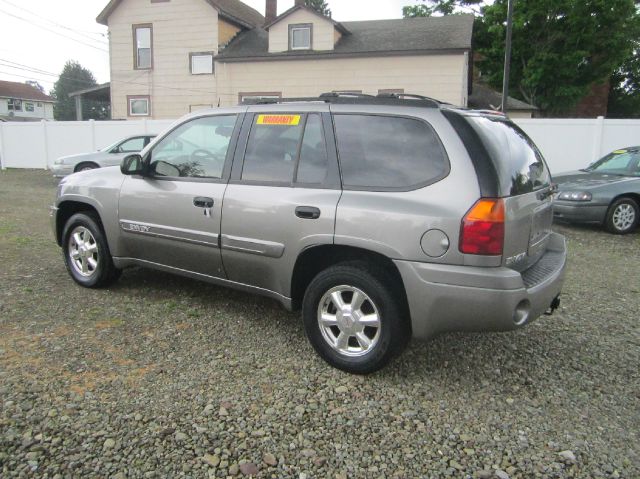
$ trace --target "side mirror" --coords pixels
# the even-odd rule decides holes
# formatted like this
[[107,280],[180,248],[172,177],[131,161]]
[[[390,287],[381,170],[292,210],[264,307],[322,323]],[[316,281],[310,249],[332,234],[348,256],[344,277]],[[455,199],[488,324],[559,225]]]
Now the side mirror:
[[123,175],[143,175],[143,163],[141,155],[137,154],[130,154],[125,157],[122,161],[120,167],[121,171]]

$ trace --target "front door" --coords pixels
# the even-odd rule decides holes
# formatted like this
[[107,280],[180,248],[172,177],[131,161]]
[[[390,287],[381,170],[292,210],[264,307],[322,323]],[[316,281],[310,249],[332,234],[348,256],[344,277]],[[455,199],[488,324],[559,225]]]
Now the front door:
[[143,177],[127,176],[122,185],[119,206],[119,222],[122,233],[123,246],[127,256],[154,265],[161,265],[209,276],[224,278],[219,247],[219,238],[222,203],[230,168],[237,131],[236,125],[242,123],[239,114],[221,114],[192,119],[178,126],[157,143],[145,156],[144,161],[147,165],[147,174]]
[[230,182],[225,195],[222,217],[222,259],[229,280],[276,292],[283,297],[290,297],[291,275],[296,260],[301,251],[312,246],[333,243],[335,213],[340,194],[339,173],[328,106],[310,104],[293,113],[278,111],[279,106],[261,107],[250,107],[244,121]]

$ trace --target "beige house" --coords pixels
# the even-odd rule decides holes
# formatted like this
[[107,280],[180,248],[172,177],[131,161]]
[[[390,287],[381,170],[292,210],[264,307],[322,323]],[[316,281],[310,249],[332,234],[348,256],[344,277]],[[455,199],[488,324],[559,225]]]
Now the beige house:
[[331,91],[361,92],[371,94],[390,92],[421,94],[462,106],[467,106],[473,16],[457,15],[447,17],[349,22],[339,23],[305,6],[298,0],[293,8],[276,17],[277,0],[265,0],[266,18],[239,0],[111,0],[96,20],[109,27],[112,118],[175,118],[201,108],[234,105],[246,98],[265,97],[305,97]]

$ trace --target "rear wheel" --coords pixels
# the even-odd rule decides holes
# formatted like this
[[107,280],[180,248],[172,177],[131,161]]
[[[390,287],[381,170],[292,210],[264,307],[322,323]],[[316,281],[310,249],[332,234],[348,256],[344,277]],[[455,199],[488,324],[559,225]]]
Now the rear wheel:
[[74,172],[87,171],[91,170],[96,169],[100,166],[94,163],[80,163],[75,167]]
[[66,223],[63,232],[62,239],[63,253],[66,267],[73,280],[82,286],[90,288],[104,287],[117,280],[120,275],[121,271],[114,266],[104,234],[95,215],[87,212],[73,215]]
[[311,343],[320,356],[331,365],[348,372],[359,374],[371,373],[385,366],[394,356],[402,351],[409,337],[409,330],[401,295],[380,272],[370,269],[363,261],[336,265],[321,272],[312,281],[306,291],[303,302],[303,317],[306,333]]
[[637,202],[630,198],[624,197],[616,200],[610,206],[605,221],[605,225],[608,231],[614,234],[626,234],[632,232],[637,226],[640,219],[640,208]]

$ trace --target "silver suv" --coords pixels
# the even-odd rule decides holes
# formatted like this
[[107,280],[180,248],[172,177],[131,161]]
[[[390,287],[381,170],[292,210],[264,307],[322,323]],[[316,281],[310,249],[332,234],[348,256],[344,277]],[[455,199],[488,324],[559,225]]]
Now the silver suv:
[[332,366],[354,373],[369,373],[382,367],[403,348],[411,336],[424,339],[448,330],[513,330],[558,307],[566,260],[565,238],[551,231],[553,190],[548,169],[538,149],[522,130],[498,113],[457,109],[426,98],[323,95],[316,99],[289,99],[195,113],[180,120],[141,152],[125,158],[120,168],[108,168],[74,174],[61,181],[52,215],[54,231],[71,278],[84,287],[102,287],[117,279],[122,269],[136,264],[272,297],[291,310],[301,309],[306,333],[315,350]]

